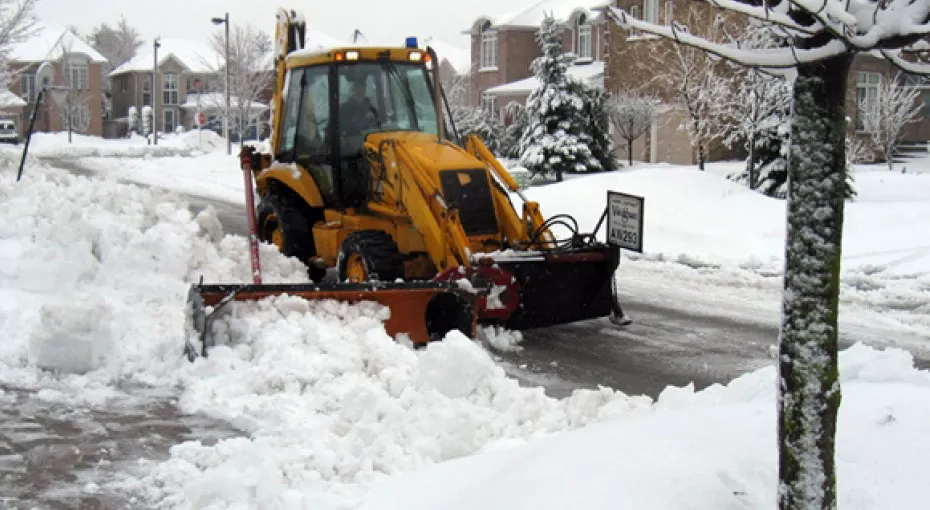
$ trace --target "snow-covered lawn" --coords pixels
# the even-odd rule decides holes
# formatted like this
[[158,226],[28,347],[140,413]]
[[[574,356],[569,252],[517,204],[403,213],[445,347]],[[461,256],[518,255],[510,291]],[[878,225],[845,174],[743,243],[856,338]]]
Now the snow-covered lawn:
[[[670,387],[657,401],[610,390],[579,390],[565,400],[546,397],[541,388],[522,388],[496,365],[484,347],[455,333],[422,351],[413,351],[387,337],[377,317],[385,311],[375,306],[314,303],[284,296],[260,303],[234,305],[222,323],[228,331],[210,357],[190,364],[182,356],[185,293],[193,281],[246,281],[250,272],[245,238],[225,235],[209,210],[194,218],[172,193],[74,176],[32,160],[21,183],[15,182],[16,152],[0,151],[0,367],[0,383],[38,389],[43,399],[90,407],[107,405],[108,398],[129,398],[127,382],[176,393],[181,409],[227,420],[247,435],[209,445],[191,441],[174,447],[166,462],[143,462],[102,489],[130,491],[157,508],[312,508],[316,509],[449,507],[490,508],[774,508],[774,379],[770,367],[700,392]],[[572,213],[589,229],[601,214],[607,188],[646,196],[646,255],[624,261],[619,274],[626,292],[642,293],[644,299],[692,295],[701,306],[744,307],[750,313],[777,308],[784,203],[755,195],[716,176],[687,168],[652,165],[529,189],[527,194],[541,202],[544,214]],[[842,355],[844,393],[839,430],[840,498],[844,508],[915,508],[923,498],[923,469],[930,454],[923,438],[930,432],[930,374],[914,370],[906,352],[857,346]],[[848,205],[844,284],[845,306],[889,327],[930,337],[930,262],[922,244],[930,175],[895,174],[863,169],[856,180],[861,197]],[[224,151],[132,161],[135,149],[119,149],[120,142],[87,156],[118,163],[120,175],[189,192],[233,199],[242,174]],[[305,281],[303,269],[267,245],[261,249],[266,281]]]

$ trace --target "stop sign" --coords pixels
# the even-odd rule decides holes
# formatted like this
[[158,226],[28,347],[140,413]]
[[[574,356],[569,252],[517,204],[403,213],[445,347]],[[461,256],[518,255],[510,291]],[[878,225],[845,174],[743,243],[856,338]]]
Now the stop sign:
[[199,112],[197,117],[198,125],[202,126],[206,123],[207,119],[205,113],[201,112]]

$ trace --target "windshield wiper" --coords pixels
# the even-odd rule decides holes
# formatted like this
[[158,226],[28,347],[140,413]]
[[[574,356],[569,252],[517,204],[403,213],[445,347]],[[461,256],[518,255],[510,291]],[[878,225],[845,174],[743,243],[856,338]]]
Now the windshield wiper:
[[391,75],[392,74],[402,82],[401,90],[402,89],[413,123],[414,130],[419,131],[419,121],[414,100],[411,92],[408,78],[399,72],[394,62],[390,60],[385,60],[384,62],[387,66]]

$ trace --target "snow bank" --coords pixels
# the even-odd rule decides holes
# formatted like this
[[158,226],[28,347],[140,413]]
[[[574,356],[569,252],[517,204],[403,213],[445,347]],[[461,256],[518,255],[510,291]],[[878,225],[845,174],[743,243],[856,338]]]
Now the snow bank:
[[[30,164],[21,182],[15,182],[15,169],[5,164],[0,168],[0,281],[0,373],[1,383],[28,387],[63,383],[62,398],[95,399],[94,390],[110,393],[115,381],[126,380],[162,385],[175,384],[178,380],[187,288],[202,275],[208,281],[246,281],[250,274],[246,239],[239,237],[225,237],[211,209],[194,217],[175,196],[131,186],[73,176],[57,170]],[[272,246],[262,246],[263,265],[269,281],[306,281],[303,265],[279,255]]]
[[[559,213],[571,213],[586,230],[594,229],[606,203],[606,189],[645,196],[645,223],[644,228],[645,258],[677,261],[692,266],[720,266],[743,267],[774,273],[781,273],[785,235],[785,202],[753,192],[712,172],[702,172],[690,167],[656,164],[627,170],[580,177],[557,184],[531,188],[524,193],[531,199],[540,202],[544,215],[550,216]],[[930,184],[930,175],[883,172],[860,170],[856,175],[857,200],[846,203],[844,230],[843,267],[846,272],[882,272],[892,275],[930,273],[930,249],[921,237],[914,234],[923,230],[925,218],[930,217],[930,203],[926,199]]]
[[[182,355],[187,287],[202,275],[207,282],[245,282],[250,272],[245,238],[224,235],[211,210],[195,217],[172,195],[113,182],[78,177],[50,168],[30,167],[21,183],[15,183],[13,169],[3,166],[0,181],[0,319],[0,384],[37,389],[45,401],[104,407],[114,398],[132,398],[125,389],[127,383],[177,392],[180,409],[225,420],[249,435],[208,446],[194,441],[175,446],[168,461],[138,464],[152,471],[138,479],[119,477],[118,488],[162,508],[209,506],[349,508],[359,505],[367,487],[376,481],[435,463],[648,409],[651,401],[608,390],[579,392],[564,400],[549,399],[541,388],[523,388],[494,363],[481,344],[456,333],[420,352],[389,339],[380,320],[389,312],[378,305],[304,301],[287,295],[257,303],[232,303],[216,323],[218,345],[207,358],[189,364]],[[306,281],[304,267],[268,246],[261,247],[266,281]]]
[[389,339],[375,317],[384,311],[375,306],[364,308],[329,302],[311,304],[297,298],[281,297],[260,303],[235,305],[218,330],[228,332],[208,360],[199,360],[192,366],[180,404],[186,412],[199,412],[227,420],[250,433],[250,439],[225,440],[212,447],[190,442],[172,449],[172,459],[159,467],[151,478],[142,480],[139,487],[158,487],[150,496],[170,506],[203,505],[281,508],[356,508],[367,486],[386,477],[419,469],[431,464],[581,426],[608,417],[622,416],[648,409],[651,399],[627,396],[610,390],[576,392],[571,398],[556,400],[545,396],[542,388],[525,388],[506,376],[479,344],[455,333],[421,351],[414,351]]
[[213,131],[207,130],[200,131],[192,130],[181,133],[159,134],[158,145],[151,145],[146,137],[133,135],[128,138],[108,139],[76,133],[72,133],[72,143],[68,142],[68,132],[43,133],[39,132],[32,135],[29,151],[43,157],[154,157],[158,158],[178,156],[189,156],[216,151],[226,147],[225,139]]
[[[537,510],[574,508],[657,510],[673,508],[708,509],[735,508],[776,509],[777,466],[774,368],[767,368],[742,376],[726,386],[717,385],[697,393],[690,388],[668,388],[658,399],[653,409],[517,446],[449,462],[379,484],[369,494],[362,510],[499,508]],[[921,506],[925,498],[925,462],[930,456],[930,444],[922,440],[930,431],[930,372],[914,370],[909,353],[897,350],[877,351],[859,344],[840,353],[843,399],[838,423],[837,466],[839,508],[853,509],[895,509]]]

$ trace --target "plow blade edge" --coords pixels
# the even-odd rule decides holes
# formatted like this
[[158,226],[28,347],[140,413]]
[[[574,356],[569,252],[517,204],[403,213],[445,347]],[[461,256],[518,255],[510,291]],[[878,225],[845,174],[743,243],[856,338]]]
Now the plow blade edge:
[[[384,323],[385,330],[393,337],[399,334],[406,334],[414,344],[424,344],[432,340],[440,339],[449,331],[455,329],[474,339],[477,320],[476,294],[461,289],[457,285],[445,282],[380,283],[297,284],[198,284],[191,287],[188,299],[191,310],[191,326],[198,333],[204,354],[208,345],[213,343],[209,340],[211,315],[231,301],[257,301],[268,297],[287,295],[312,300],[335,300],[352,303],[367,301],[375,302],[385,306],[390,310],[390,316]],[[205,307],[214,307],[213,311],[207,312]]]
[[611,282],[619,262],[618,250],[610,247],[508,259],[502,258],[495,261],[498,266],[514,275],[521,287],[520,305],[505,323],[506,327],[517,330],[538,328],[608,316],[613,308],[616,298],[613,294]]

